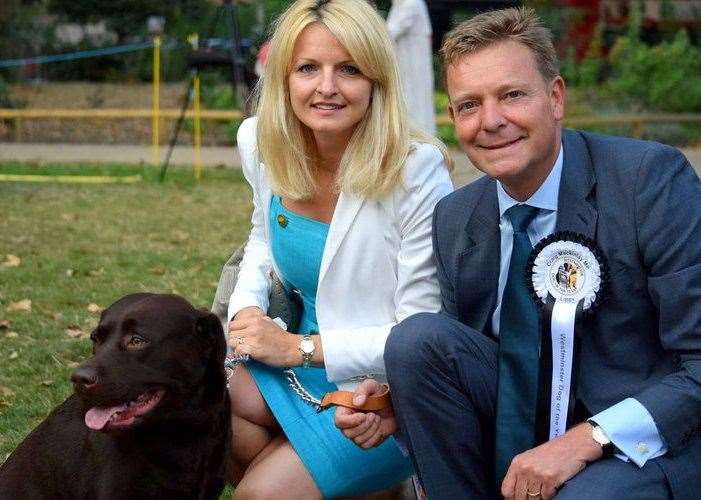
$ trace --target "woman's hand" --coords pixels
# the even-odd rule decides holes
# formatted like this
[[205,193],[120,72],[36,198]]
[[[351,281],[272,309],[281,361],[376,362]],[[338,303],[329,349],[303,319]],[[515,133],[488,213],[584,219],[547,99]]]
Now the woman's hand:
[[[271,366],[282,367],[300,365],[301,355],[298,349],[300,337],[289,333],[282,329],[259,309],[255,308],[246,308],[239,311],[229,325],[229,345],[233,348],[236,355],[248,354],[251,358]],[[256,309],[260,312],[248,311],[250,309]]]

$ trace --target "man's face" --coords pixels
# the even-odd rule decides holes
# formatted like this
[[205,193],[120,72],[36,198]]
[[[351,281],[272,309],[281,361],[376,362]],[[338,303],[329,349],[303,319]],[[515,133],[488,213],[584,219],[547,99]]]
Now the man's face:
[[565,86],[560,76],[547,83],[538,69],[535,57],[529,48],[518,42],[502,41],[460,58],[447,68],[447,86],[450,100],[448,111],[455,125],[457,136],[465,152],[476,167],[486,174],[501,181],[509,194],[520,200],[525,200],[536,190],[548,175],[557,158],[560,142],[560,125],[564,112]]

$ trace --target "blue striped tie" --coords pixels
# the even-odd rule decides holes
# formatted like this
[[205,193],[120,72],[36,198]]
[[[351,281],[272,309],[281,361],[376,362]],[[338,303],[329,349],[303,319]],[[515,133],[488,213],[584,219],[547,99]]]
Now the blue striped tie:
[[538,212],[537,208],[526,205],[515,205],[505,212],[513,227],[513,246],[506,285],[502,296],[499,335],[498,388],[496,413],[495,478],[499,487],[514,456],[533,447],[535,440],[535,425],[538,384],[540,337],[539,318],[538,310],[528,291],[526,279],[526,265],[532,246],[526,230]]

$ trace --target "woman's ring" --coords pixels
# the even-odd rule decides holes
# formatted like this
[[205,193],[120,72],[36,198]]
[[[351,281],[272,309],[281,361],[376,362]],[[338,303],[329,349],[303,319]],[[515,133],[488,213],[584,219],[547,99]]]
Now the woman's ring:
[[529,497],[537,497],[541,496],[542,488],[536,492],[532,492],[529,490],[526,491],[526,495]]
[[244,338],[243,336],[237,336],[237,339],[238,345],[243,345],[245,343]]

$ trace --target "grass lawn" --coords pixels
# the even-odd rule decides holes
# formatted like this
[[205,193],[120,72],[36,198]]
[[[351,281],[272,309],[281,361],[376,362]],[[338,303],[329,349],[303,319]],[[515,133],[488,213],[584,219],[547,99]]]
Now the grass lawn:
[[240,173],[234,170],[205,169],[201,182],[194,182],[191,170],[171,168],[164,183],[157,182],[158,171],[151,167],[130,167],[115,165],[36,165],[0,163],[0,174],[85,175],[142,175],[143,181],[133,184],[76,184],[0,182],[0,463],[45,416],[71,392],[69,373],[90,351],[89,333],[97,323],[99,312],[94,305],[104,308],[124,294],[143,291],[179,293],[197,306],[210,307],[221,267],[233,248],[247,237],[251,207],[249,190]]

